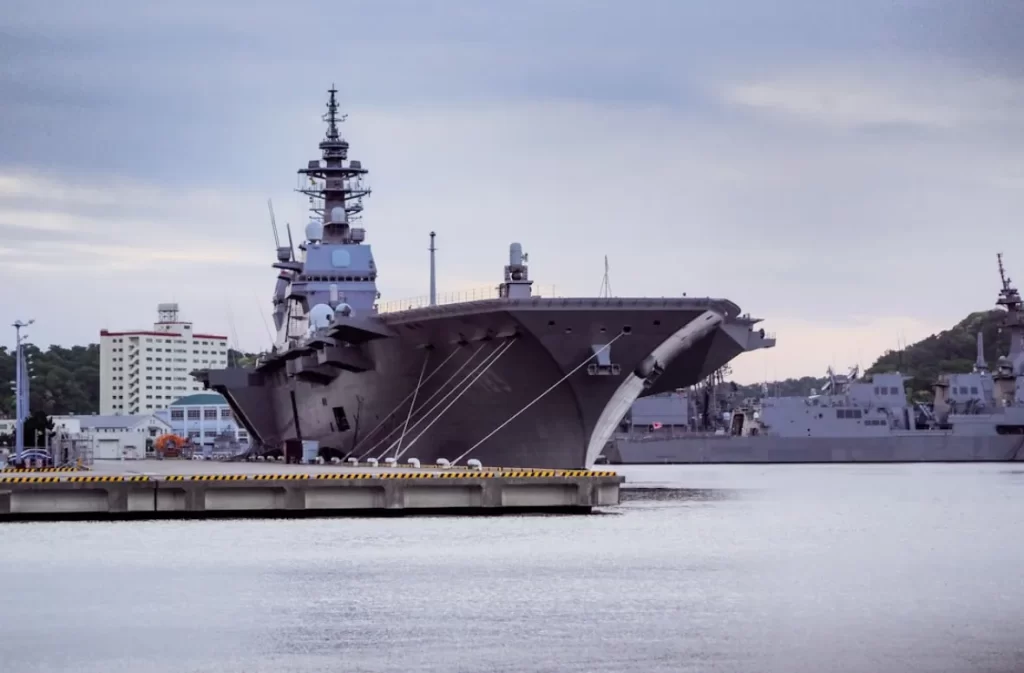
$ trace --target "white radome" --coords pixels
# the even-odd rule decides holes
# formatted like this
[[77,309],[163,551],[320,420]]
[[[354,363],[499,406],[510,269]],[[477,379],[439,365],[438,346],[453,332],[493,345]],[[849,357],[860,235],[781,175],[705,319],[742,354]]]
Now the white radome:
[[309,241],[322,241],[324,228],[322,223],[316,220],[310,220],[305,229],[306,239]]
[[315,329],[322,329],[328,327],[331,323],[333,318],[334,312],[328,304],[321,303],[313,306],[309,313],[309,321],[311,326]]

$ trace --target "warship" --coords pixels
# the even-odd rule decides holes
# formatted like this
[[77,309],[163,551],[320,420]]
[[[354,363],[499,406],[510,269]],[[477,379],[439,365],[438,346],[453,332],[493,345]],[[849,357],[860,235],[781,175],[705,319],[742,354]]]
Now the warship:
[[1024,313],[1020,294],[1005,273],[1001,255],[997,255],[1001,287],[996,305],[1005,310],[1002,326],[1010,335],[1010,353],[999,358],[994,369],[989,368],[984,356],[983,336],[977,333],[977,356],[972,372],[940,375],[935,383],[932,405],[907,402],[906,377],[897,371],[861,377],[856,366],[845,376],[829,369],[823,389],[808,396],[769,396],[764,385],[761,400],[733,405],[722,404],[728,396],[717,394],[727,385],[718,374],[692,390],[672,392],[638,400],[603,455],[611,463],[969,462],[1024,460]]
[[560,298],[534,295],[523,245],[513,242],[494,298],[438,305],[432,255],[429,305],[397,311],[381,311],[377,266],[361,222],[368,169],[349,155],[350,145],[341,133],[336,88],[330,88],[320,157],[300,170],[300,192],[309,197],[311,217],[299,246],[277,244],[277,281],[272,303],[277,337],[274,347],[251,365],[193,372],[206,387],[223,395],[262,453],[301,451],[328,459],[395,462],[427,461],[431,463],[558,468],[590,468],[636,398],[691,385],[745,351],[773,346],[775,341],[731,300],[711,298]]

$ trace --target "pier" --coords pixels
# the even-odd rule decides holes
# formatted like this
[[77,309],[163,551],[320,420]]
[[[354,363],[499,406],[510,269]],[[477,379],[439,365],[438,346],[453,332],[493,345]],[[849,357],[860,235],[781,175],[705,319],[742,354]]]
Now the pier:
[[486,515],[521,513],[590,513],[594,507],[617,506],[624,478],[611,471],[389,466],[286,465],[270,463],[218,463],[207,461],[144,461],[97,463],[92,470],[68,471],[34,469],[0,471],[0,521],[45,520],[318,516],[387,516],[419,514]]

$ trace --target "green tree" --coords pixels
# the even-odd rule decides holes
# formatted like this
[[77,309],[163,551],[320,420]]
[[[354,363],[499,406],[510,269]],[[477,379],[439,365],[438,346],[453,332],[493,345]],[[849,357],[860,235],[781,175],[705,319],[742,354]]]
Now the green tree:
[[39,411],[35,411],[24,421],[23,428],[25,440],[23,445],[27,448],[34,447],[42,447],[49,444],[48,439],[52,438],[54,431],[54,422],[45,412]]

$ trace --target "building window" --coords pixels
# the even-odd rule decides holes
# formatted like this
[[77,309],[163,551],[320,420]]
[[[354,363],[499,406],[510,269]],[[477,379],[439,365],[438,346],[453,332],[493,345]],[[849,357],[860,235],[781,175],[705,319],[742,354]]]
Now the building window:
[[217,409],[203,409],[203,415],[204,419],[209,420],[217,420]]
[[172,409],[170,412],[170,416],[171,420],[184,420],[184,413],[182,409]]
[[187,412],[187,418],[190,420],[199,420],[200,416],[200,409],[189,409]]

